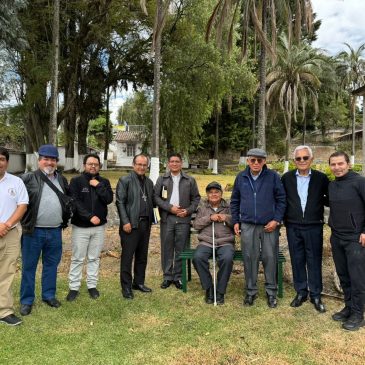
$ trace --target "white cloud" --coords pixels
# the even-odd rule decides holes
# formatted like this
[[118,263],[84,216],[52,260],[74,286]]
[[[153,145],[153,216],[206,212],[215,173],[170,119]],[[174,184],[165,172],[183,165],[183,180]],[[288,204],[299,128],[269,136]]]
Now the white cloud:
[[365,13],[365,0],[312,0],[313,9],[317,14],[317,19],[322,19],[322,24],[318,32],[318,39],[314,44],[314,46],[327,50],[329,54],[334,55],[345,49],[344,43],[347,43],[355,49],[365,42],[365,22],[362,20]]
[[118,90],[115,96],[113,95],[111,96],[109,104],[109,109],[111,113],[110,117],[111,121],[113,124],[117,124],[117,117],[118,111],[121,105],[125,102],[127,98],[133,94],[132,88],[130,86],[128,90],[124,90],[124,88],[122,91]]

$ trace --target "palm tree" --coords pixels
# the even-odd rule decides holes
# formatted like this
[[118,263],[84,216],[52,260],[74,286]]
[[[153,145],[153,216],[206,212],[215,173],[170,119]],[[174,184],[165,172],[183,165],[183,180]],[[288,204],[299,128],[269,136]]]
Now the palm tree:
[[284,34],[280,39],[280,43],[277,52],[277,61],[273,66],[266,79],[268,87],[266,96],[269,107],[278,105],[283,114],[286,130],[286,151],[285,155],[286,165],[286,170],[288,167],[289,151],[291,139],[291,131],[292,121],[297,121],[297,113],[300,109],[304,121],[305,116],[306,106],[310,99],[313,103],[316,114],[318,110],[317,91],[321,84],[319,79],[322,60],[322,56],[318,53],[316,49],[311,48],[303,42],[295,43],[290,42]]
[[348,91],[349,95],[350,105],[352,117],[352,145],[351,162],[353,165],[355,158],[355,134],[356,112],[356,104],[357,96],[351,92],[364,85],[365,75],[365,62],[363,58],[362,59],[362,54],[365,48],[365,43],[361,44],[358,49],[355,49],[348,44],[346,42],[345,44],[349,51],[341,51],[337,57],[340,62],[339,71],[342,77],[342,84],[344,88]]
[[[310,34],[312,32],[313,14],[311,0],[297,0],[289,2],[286,0],[218,0],[207,26],[206,37],[208,41],[214,27],[217,29],[217,41],[220,45],[225,24],[229,24],[228,41],[228,51],[232,48],[234,36],[235,24],[238,23],[241,30],[242,42],[242,57],[246,55],[248,43],[248,36],[249,32],[252,28],[260,43],[261,49],[259,59],[259,91],[258,132],[257,145],[266,150],[266,118],[265,103],[266,81],[266,69],[267,51],[274,61],[276,53],[276,44],[277,20],[283,20],[283,24],[287,24],[289,29],[290,38],[292,37],[291,32],[292,27],[294,24],[294,35],[296,40],[300,39],[303,25]],[[270,18],[270,28],[268,25],[268,18]],[[240,12],[242,17],[237,17]],[[269,37],[269,30],[272,30]]]

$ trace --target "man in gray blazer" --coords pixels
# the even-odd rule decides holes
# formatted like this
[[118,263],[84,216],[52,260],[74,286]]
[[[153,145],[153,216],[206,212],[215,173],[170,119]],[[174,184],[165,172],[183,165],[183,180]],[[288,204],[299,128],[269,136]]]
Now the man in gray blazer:
[[181,275],[182,273],[182,263],[179,256],[186,246],[189,240],[191,216],[196,210],[200,200],[200,196],[196,182],[194,178],[182,172],[182,156],[178,153],[173,153],[168,158],[168,164],[169,172],[158,178],[154,190],[154,195],[155,203],[159,208],[161,219],[160,226],[161,248],[161,260],[163,275],[162,289],[167,289],[173,282],[177,289],[182,289]]

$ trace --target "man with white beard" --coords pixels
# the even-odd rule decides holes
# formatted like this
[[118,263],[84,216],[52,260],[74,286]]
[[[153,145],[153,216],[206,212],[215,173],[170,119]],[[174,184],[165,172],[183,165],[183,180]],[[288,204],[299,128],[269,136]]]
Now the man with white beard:
[[60,262],[62,254],[62,228],[67,227],[67,218],[61,201],[63,194],[69,195],[67,179],[57,172],[58,150],[54,145],[42,145],[39,149],[38,170],[24,174],[22,179],[28,191],[29,201],[28,209],[21,221],[23,235],[21,242],[22,264],[22,273],[20,295],[20,315],[30,315],[35,297],[35,278],[37,266],[40,256],[42,256],[42,301],[51,307],[58,308],[61,304],[56,298],[56,290],[57,268]]

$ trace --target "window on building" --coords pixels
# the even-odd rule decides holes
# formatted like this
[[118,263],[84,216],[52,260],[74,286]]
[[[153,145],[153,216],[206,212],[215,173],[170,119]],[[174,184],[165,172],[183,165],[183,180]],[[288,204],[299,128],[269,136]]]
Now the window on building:
[[130,157],[134,157],[135,155],[135,145],[133,144],[127,144],[127,156]]

